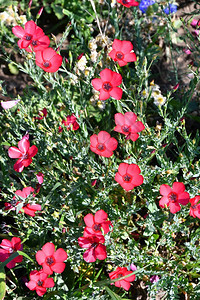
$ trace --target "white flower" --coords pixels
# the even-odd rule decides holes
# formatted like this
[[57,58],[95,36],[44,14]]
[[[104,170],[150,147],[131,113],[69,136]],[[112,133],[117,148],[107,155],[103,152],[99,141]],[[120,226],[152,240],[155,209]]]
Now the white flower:
[[90,58],[92,62],[96,62],[98,57],[98,52],[96,51],[92,51],[90,57]]
[[154,103],[156,106],[160,106],[164,105],[166,101],[166,97],[165,97],[161,94],[160,94],[155,97],[154,98]]
[[104,101],[99,101],[98,100],[97,105],[100,110],[104,110],[105,108],[106,102]]
[[86,57],[83,55],[79,61],[77,62],[76,66],[79,70],[84,71],[86,67],[87,61]]

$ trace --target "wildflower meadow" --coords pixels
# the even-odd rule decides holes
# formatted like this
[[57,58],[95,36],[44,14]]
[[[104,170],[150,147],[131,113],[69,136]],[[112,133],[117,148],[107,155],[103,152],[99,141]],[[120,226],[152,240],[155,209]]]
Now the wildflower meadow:
[[1,50],[0,55],[0,116],[1,120],[0,157],[0,300],[43,299],[65,299],[160,300],[165,299],[200,300],[200,144],[200,79],[199,75],[200,57],[200,1],[170,0],[47,0],[0,1]]

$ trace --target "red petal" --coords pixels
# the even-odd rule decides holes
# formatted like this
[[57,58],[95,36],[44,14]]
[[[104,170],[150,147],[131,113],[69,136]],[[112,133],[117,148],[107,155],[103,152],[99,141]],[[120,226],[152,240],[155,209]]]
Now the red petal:
[[53,278],[47,278],[44,283],[43,285],[45,288],[49,288],[54,287],[55,284]]
[[118,63],[120,67],[127,65],[127,62],[123,60],[118,60]]
[[47,242],[49,243],[47,243],[42,247],[42,251],[44,252],[46,256],[52,256],[53,255],[55,251],[55,247],[53,243]]
[[136,141],[138,139],[139,135],[140,134],[135,133],[131,133],[129,136],[128,138],[127,136],[127,139],[131,139],[132,141]]
[[44,61],[48,60],[49,61],[56,55],[58,55],[56,51],[52,48],[48,48],[44,50],[43,53],[43,59]]
[[138,165],[134,164],[130,164],[127,169],[127,173],[130,175],[135,176],[139,175],[141,171]]
[[[122,97],[123,92],[121,88],[117,87],[114,87],[110,92],[110,96],[117,100],[120,100]],[[101,98],[100,100],[102,100]]]
[[23,198],[27,198],[33,191],[34,193],[34,188],[30,187],[25,187],[27,188],[23,188],[23,190],[22,190],[24,195],[26,196]]
[[102,260],[106,259],[107,257],[106,247],[105,245],[99,244],[95,249],[95,254],[97,259]]
[[[134,281],[136,277],[136,276],[134,273],[132,276],[128,277],[125,279],[123,280],[130,282]],[[131,271],[127,271],[125,275],[125,276],[132,273]]]
[[60,263],[56,263],[53,265],[51,267],[52,270],[57,273],[62,273],[64,271],[65,267],[65,263],[61,262]]
[[44,252],[40,250],[36,253],[36,261],[37,261],[39,265],[41,265],[45,262],[46,256]]
[[174,182],[172,187],[172,191],[178,194],[180,194],[184,192],[185,190],[185,185],[181,182]]
[[183,205],[187,205],[189,202],[190,196],[188,192],[183,192],[183,193],[178,195],[178,202]]
[[111,70],[107,68],[106,68],[100,72],[100,76],[103,82],[111,82],[113,76],[113,73],[116,73]]
[[98,142],[98,138],[96,134],[93,134],[90,138],[90,142],[92,147],[96,147],[96,146]]
[[168,196],[168,195],[172,190],[170,186],[165,184],[162,184],[160,187],[160,194],[164,196]]
[[68,257],[66,251],[64,249],[60,248],[58,249],[57,249],[53,256],[54,256],[55,259],[57,263],[59,263],[65,261],[67,258]]
[[116,39],[114,39],[112,46],[112,48],[116,50],[117,51],[122,51],[122,43],[124,43],[120,40]]
[[36,292],[38,296],[43,296],[46,292],[46,288],[45,287],[37,286],[36,288]]
[[21,250],[22,246],[21,243],[21,239],[17,237],[13,237],[11,240],[11,244],[13,249],[17,250]]
[[102,85],[103,83],[101,79],[96,78],[91,81],[92,85],[94,88],[95,89],[98,91],[102,88]]
[[83,248],[87,248],[91,247],[91,240],[85,237],[79,237],[78,240],[79,246]]
[[16,25],[18,26],[14,26],[12,29],[13,34],[18,37],[20,38],[24,38],[23,37],[25,33],[24,29],[20,26]]
[[137,61],[136,55],[133,51],[132,53],[127,54],[124,56],[124,60],[127,62],[132,62]]
[[110,138],[109,140],[105,142],[105,145],[108,150],[113,151],[117,148],[118,144],[118,141],[114,138]]
[[17,160],[17,161],[14,165],[14,170],[17,172],[22,172],[24,168],[23,161],[23,159],[21,159]]
[[20,158],[22,155],[21,151],[16,147],[10,147],[8,150],[8,154],[10,158]]
[[98,224],[105,222],[107,220],[108,216],[108,215],[105,211],[101,209],[102,210],[100,210],[96,212],[94,217],[95,223],[100,223]]
[[23,159],[22,162],[23,166],[26,167],[27,167],[32,163],[32,159],[30,158],[26,159]]
[[30,144],[29,140],[26,139],[28,138],[22,138],[18,143],[18,147],[23,154],[26,154],[27,153],[30,146]]
[[129,41],[123,41],[122,48],[121,46],[121,51],[126,54],[127,53],[131,52],[133,50],[133,46],[131,42]]
[[102,89],[100,90],[99,99],[103,101],[109,99],[110,97],[110,93],[108,92],[106,92]]
[[119,168],[118,166],[118,171],[121,176],[125,175],[127,172],[127,170],[129,166],[129,164],[125,163],[120,163]]
[[52,73],[58,71],[58,70],[62,64],[62,56],[56,53],[51,59],[50,61],[51,63],[51,67],[47,69],[49,70],[46,72],[50,72]]
[[134,125],[131,126],[131,132],[136,133],[141,131],[145,129],[145,128],[143,124],[141,121],[136,122]]
[[98,135],[98,142],[100,143],[104,143],[110,139],[110,134],[108,132],[104,131],[100,131]]
[[89,263],[90,262],[94,262],[96,261],[96,257],[95,253],[94,248],[89,248],[91,249],[86,250],[83,255],[83,259],[87,262]]
[[38,65],[38,63],[40,67],[41,65],[42,64],[44,63],[43,52],[41,51],[37,51],[35,55],[36,64]]
[[52,275],[53,273],[52,269],[51,268],[50,266],[49,268],[49,264],[48,266],[45,262],[42,264],[43,270],[46,274]]
[[121,280],[120,283],[122,288],[124,288],[127,292],[129,290],[131,286],[130,283],[124,280]]
[[36,286],[36,282],[34,281],[28,281],[30,282],[26,283],[26,286],[31,290],[35,290],[37,285]]
[[137,175],[139,176],[134,176],[132,179],[131,183],[134,184],[135,188],[137,186],[139,186],[143,184],[144,179],[142,175]]
[[159,202],[159,206],[163,208],[164,208],[166,204],[167,208],[169,205],[169,201],[168,197],[165,196],[161,198]]
[[92,214],[88,214],[84,217],[84,221],[86,225],[86,226],[91,227],[95,224],[94,217]]
[[34,21],[31,20],[31,21],[26,22],[25,27],[25,33],[27,34],[34,35],[36,30],[37,25],[36,25]]
[[114,48],[108,55],[115,61],[116,61],[116,56],[115,58],[116,54],[116,50]]
[[121,84],[122,82],[122,78],[121,74],[114,72],[113,71],[113,76],[111,82],[112,86],[115,87]]
[[170,202],[169,204],[170,210],[170,212],[174,214],[175,213],[179,211],[180,211],[181,208],[179,204],[175,202],[175,203]]
[[116,113],[114,116],[116,125],[120,125],[121,126],[125,124],[125,119],[123,114],[121,113]]
[[30,147],[28,151],[28,153],[29,157],[33,157],[37,154],[38,150],[38,148],[34,145]]

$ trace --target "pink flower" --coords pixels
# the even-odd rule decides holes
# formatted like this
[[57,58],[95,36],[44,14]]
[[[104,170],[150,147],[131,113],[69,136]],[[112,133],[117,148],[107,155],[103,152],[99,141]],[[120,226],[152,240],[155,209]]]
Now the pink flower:
[[192,54],[191,53],[190,49],[183,49],[183,52],[188,55]]
[[2,101],[1,104],[1,106],[5,109],[9,109],[15,106],[20,100],[21,99],[17,99],[17,100],[6,101]]
[[90,137],[90,147],[91,151],[101,156],[108,157],[109,157],[113,155],[113,151],[117,148],[118,143],[116,139],[111,137],[109,133],[105,131],[100,131],[98,135],[94,134]]
[[40,113],[38,113],[40,117],[35,117],[35,119],[40,120],[47,116],[48,113],[46,108],[43,108],[43,109],[38,112]]
[[[116,271],[109,273],[109,276],[111,280],[119,278],[126,276],[133,273],[131,272],[133,271],[128,271],[126,267],[117,267]],[[117,287],[123,287],[127,292],[130,288],[131,287],[130,282],[134,281],[136,277],[134,273],[133,275],[121,280],[115,282],[114,285]]]
[[45,71],[51,73],[57,72],[62,63],[62,56],[57,53],[56,51],[51,48],[48,48],[42,51],[37,51],[35,57],[35,59],[36,65],[43,69]]
[[145,129],[145,128],[142,122],[141,121],[137,121],[136,123],[137,115],[132,112],[127,112],[123,115],[122,113],[118,113],[114,115],[115,119],[116,127],[113,129],[116,131],[122,133],[126,135],[126,139],[132,139],[130,140],[135,141],[137,140],[139,136],[137,132],[140,132]]
[[134,0],[117,0],[117,2],[128,8],[132,7],[133,6],[137,6],[140,4]]
[[36,175],[39,185],[40,184],[44,183],[43,182],[44,174],[40,172],[37,174]]
[[138,174],[141,172],[141,171],[138,165],[134,164],[122,163],[121,162],[118,168],[118,171],[115,176],[115,180],[127,191],[134,189],[134,187],[141,185],[143,182],[143,176]]
[[198,24],[198,20],[195,19],[194,18],[190,24],[192,27],[196,28]]
[[14,170],[17,172],[22,172],[24,168],[24,167],[28,167],[32,162],[32,157],[33,157],[37,154],[38,150],[38,148],[34,145],[30,147],[29,137],[30,136],[26,135],[18,142],[18,147],[20,148],[14,147],[10,147],[8,150],[8,154],[10,158],[18,158],[17,162],[14,165]]
[[47,290],[45,289],[49,288],[54,287],[55,284],[53,278],[47,278],[48,276],[48,274],[44,273],[43,270],[41,270],[39,271],[35,270],[30,272],[30,281],[25,285],[31,290],[35,290],[38,295],[39,296],[43,296],[46,292]]
[[35,22],[31,20],[31,21],[26,22],[24,30],[21,26],[14,26],[12,29],[13,34],[21,39],[18,42],[18,44],[19,48],[24,49],[29,52],[32,52],[33,49],[36,53],[36,51],[40,51],[48,47],[50,43],[48,36],[46,36],[41,28],[37,26]]
[[[77,123],[77,119],[75,115],[73,113],[72,115],[68,115],[66,118],[66,120],[62,120],[62,125],[63,123],[65,127],[66,125],[67,130],[78,130],[79,128],[79,124]],[[62,132],[63,130],[63,129],[60,125],[59,127],[59,132]]]
[[196,197],[192,198],[189,200],[191,205],[190,210],[190,214],[189,212],[190,216],[191,216],[195,218],[196,218],[196,217],[200,219],[200,196],[194,196]]
[[114,61],[117,61],[120,67],[127,65],[128,62],[132,62],[137,60],[134,52],[132,52],[133,48],[133,46],[131,42],[129,41],[123,41],[116,39],[115,39],[112,46],[113,50],[108,54]]
[[92,214],[88,214],[84,217],[84,221],[86,225],[84,232],[85,231],[86,231],[91,234],[95,235],[96,234],[102,234],[101,227],[103,230],[104,234],[107,234],[110,230],[109,225],[113,226],[112,225],[111,221],[107,221],[108,217],[107,213],[103,210],[100,210],[96,212],[94,216]]
[[[13,253],[19,250],[22,250],[23,248],[23,246],[21,244],[21,239],[16,237],[13,237],[11,240],[3,239],[0,245],[0,262],[3,262],[8,259],[11,255]],[[23,258],[23,256],[21,255],[19,255],[7,264],[6,267],[11,269],[15,267],[16,263],[18,263],[22,262]]]
[[67,258],[67,254],[65,250],[61,248],[60,248],[55,251],[55,247],[53,243],[47,242],[42,248],[42,250],[39,250],[36,254],[36,259],[39,265],[42,265],[43,269],[43,271],[47,274],[53,274],[53,272],[60,273],[62,273],[63,272],[65,268],[65,264],[64,262]]
[[181,182],[174,182],[172,186],[172,189],[169,185],[163,184],[160,187],[160,193],[163,197],[160,199],[159,203],[160,207],[164,208],[165,206],[170,207],[170,212],[174,214],[174,213],[178,212],[181,208],[180,204],[185,205],[187,205],[189,202],[190,196],[188,192],[185,192],[185,185]]
[[87,262],[94,262],[97,260],[95,259],[103,260],[107,258],[106,246],[102,244],[105,242],[103,235],[94,235],[88,234],[85,230],[83,237],[79,237],[78,240],[79,245],[80,247],[88,249],[83,255],[84,260]]
[[92,82],[93,87],[98,91],[100,91],[99,99],[101,100],[105,100],[111,97],[112,97],[117,100],[120,100],[122,97],[122,93],[123,93],[122,89],[118,87],[122,82],[122,76],[118,73],[114,72],[109,69],[106,68],[100,72],[100,79],[98,78],[93,79]]

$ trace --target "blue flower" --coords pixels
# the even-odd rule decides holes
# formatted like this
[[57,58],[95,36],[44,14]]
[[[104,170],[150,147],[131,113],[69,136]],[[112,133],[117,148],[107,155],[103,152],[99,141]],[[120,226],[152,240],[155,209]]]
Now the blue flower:
[[167,15],[173,13],[175,13],[177,10],[177,5],[173,4],[170,4],[165,8],[163,10]]
[[141,13],[145,13],[147,9],[149,6],[154,4],[156,2],[153,0],[141,0],[140,4],[139,5],[139,9],[143,12]]

